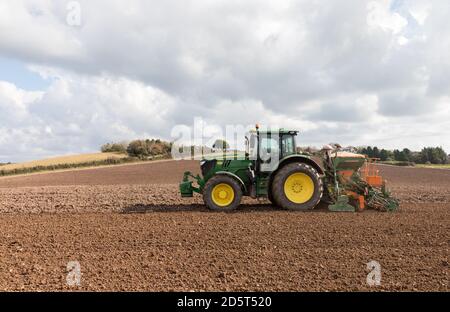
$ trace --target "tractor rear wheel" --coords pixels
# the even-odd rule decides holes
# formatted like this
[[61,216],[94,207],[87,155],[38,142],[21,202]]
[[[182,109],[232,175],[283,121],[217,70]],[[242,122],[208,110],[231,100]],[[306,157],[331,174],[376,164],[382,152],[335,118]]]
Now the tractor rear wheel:
[[205,203],[209,209],[216,211],[230,211],[235,210],[239,206],[242,196],[242,190],[240,184],[236,180],[231,177],[224,175],[216,175],[208,180],[203,190],[203,198]]
[[273,206],[277,207],[281,206],[280,205],[276,203],[271,190],[268,193],[268,199]]
[[284,209],[295,210],[306,210],[315,208],[322,198],[323,192],[323,183],[317,171],[312,167],[303,163],[293,163],[285,166],[276,174],[272,184],[272,194],[274,201]]

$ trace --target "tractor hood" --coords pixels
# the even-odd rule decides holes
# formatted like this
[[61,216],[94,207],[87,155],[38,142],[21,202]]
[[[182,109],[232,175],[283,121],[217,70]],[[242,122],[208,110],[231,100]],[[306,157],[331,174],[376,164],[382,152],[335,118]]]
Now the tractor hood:
[[245,153],[241,151],[232,151],[228,152],[219,152],[208,154],[202,156],[202,161],[205,160],[235,160],[239,159],[240,160],[245,159]]

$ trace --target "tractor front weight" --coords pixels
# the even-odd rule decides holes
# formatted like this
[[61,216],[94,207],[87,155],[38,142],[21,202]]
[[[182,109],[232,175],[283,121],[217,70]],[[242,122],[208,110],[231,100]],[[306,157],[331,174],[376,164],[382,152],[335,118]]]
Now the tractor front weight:
[[[191,172],[187,171],[184,174],[182,182],[180,184],[180,192],[182,197],[193,197],[193,192],[200,193],[201,193],[202,188],[204,185],[204,180],[198,175],[194,176]],[[198,186],[199,187],[195,187],[193,184],[194,181],[190,180],[190,177],[194,179]]]

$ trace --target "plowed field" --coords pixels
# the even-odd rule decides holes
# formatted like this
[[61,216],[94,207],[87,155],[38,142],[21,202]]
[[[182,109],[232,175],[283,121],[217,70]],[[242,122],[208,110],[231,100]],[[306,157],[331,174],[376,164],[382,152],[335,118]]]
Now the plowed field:
[[[190,199],[182,199],[178,194],[178,184],[184,170],[197,171],[198,161],[169,161],[103,168],[58,172],[0,179],[0,290],[128,290],[132,291],[199,290],[311,291],[330,290],[408,290],[449,291],[450,170],[405,168],[384,166],[380,168],[402,205],[397,213],[383,213],[368,211],[361,213],[332,213],[321,207],[315,211],[299,213],[278,210],[265,202],[246,200],[238,211],[231,213],[213,213],[204,209],[200,195]],[[366,282],[368,261],[377,261],[381,267],[381,285],[369,287]],[[68,286],[66,282],[68,261],[78,261],[81,269],[81,285]]]

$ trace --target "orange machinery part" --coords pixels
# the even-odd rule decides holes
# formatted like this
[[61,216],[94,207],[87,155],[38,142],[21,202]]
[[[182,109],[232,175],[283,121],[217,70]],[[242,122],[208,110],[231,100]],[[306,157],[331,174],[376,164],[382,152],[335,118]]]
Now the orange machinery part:
[[374,187],[380,187],[383,185],[383,181],[382,177],[378,175],[378,171],[371,161],[373,160],[369,160],[366,164],[362,170],[362,176],[368,184]]
[[354,173],[354,171],[352,170],[342,170],[338,172],[340,173],[339,174],[345,178],[347,178],[347,179],[351,177]]
[[361,211],[365,209],[365,197],[362,195],[360,195],[352,191],[348,191],[347,194],[358,201],[358,206],[359,204],[358,210]]
[[[381,176],[379,176],[377,171],[371,168],[364,168],[363,173],[363,177],[366,182],[370,185],[374,187],[381,187],[383,184],[383,180]],[[342,170],[338,172],[345,178],[348,179],[354,174],[354,171],[350,170]]]
[[383,184],[383,180],[381,176],[366,176],[366,182],[370,185],[374,187],[381,187]]
[[361,195],[358,197],[359,205],[359,210],[361,211],[365,209],[365,197]]

